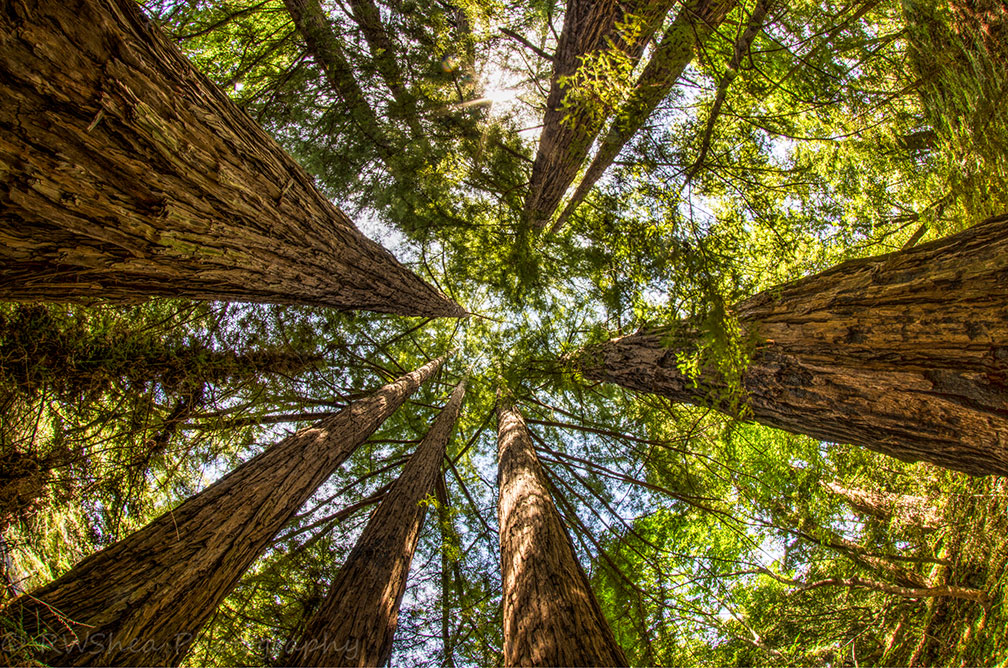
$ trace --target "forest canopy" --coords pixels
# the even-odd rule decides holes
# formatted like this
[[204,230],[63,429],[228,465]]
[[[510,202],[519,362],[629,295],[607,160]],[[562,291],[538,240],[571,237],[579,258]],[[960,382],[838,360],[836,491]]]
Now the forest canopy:
[[[0,67],[9,104],[0,115],[0,263],[0,555],[3,559],[0,660],[11,665],[128,662],[231,666],[348,663],[407,665],[1001,665],[1007,660],[1008,422],[1008,5],[1002,0],[812,2],[767,0],[488,1],[443,0],[76,0],[0,10]],[[158,638],[166,646],[137,655],[85,637]],[[306,639],[331,633],[363,654],[313,655]],[[361,642],[352,625],[381,609],[383,633]]]

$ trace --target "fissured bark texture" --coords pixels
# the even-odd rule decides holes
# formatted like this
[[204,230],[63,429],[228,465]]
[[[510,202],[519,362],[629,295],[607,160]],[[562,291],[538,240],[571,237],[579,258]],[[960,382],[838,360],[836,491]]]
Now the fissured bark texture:
[[336,468],[441,365],[443,358],[431,362],[335,414],[279,442],[190,499],[123,540],[87,558],[54,582],[16,600],[1,613],[32,637],[41,633],[57,639],[57,650],[41,658],[48,665],[178,665],[194,637],[250,565],[269,546],[275,535]]
[[384,666],[389,661],[399,608],[405,590],[407,577],[426,512],[425,498],[432,494],[449,439],[453,433],[465,392],[465,383],[461,382],[394,484],[371,518],[332,585],[323,603],[305,624],[305,631],[291,655],[284,658],[283,663],[298,666]]
[[177,51],[131,0],[28,1],[3,4],[0,15],[0,176],[6,185],[0,193],[0,299],[62,300],[100,298],[131,301],[155,295],[217,300],[310,304],[420,316],[463,316],[465,311],[397,262],[385,249],[368,239],[314,187],[312,180],[271,138]]
[[601,611],[550,495],[525,422],[509,398],[498,393],[499,517],[503,591],[504,666],[626,666],[627,661]]
[[[1001,215],[950,237],[891,254],[846,262],[823,273],[781,285],[737,304],[734,309],[744,330],[759,341],[741,381],[746,402],[756,422],[827,441],[860,445],[908,461],[921,460],[975,475],[1008,474],[1008,215]],[[587,378],[614,382],[632,389],[662,394],[678,401],[706,404],[719,381],[710,374],[694,383],[677,369],[677,356],[685,347],[666,342],[683,337],[681,328],[674,336],[666,329],[650,329],[586,349],[577,362]]]

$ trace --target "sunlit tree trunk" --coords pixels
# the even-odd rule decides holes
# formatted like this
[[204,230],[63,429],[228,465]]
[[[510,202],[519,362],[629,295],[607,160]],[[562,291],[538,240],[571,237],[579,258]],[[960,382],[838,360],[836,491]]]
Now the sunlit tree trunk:
[[903,529],[934,530],[942,525],[942,514],[935,499],[920,495],[906,495],[851,487],[836,481],[822,483],[826,489],[842,498],[852,509]]
[[[668,0],[633,0],[626,2],[611,0],[569,0],[554,59],[554,69],[537,153],[533,166],[524,215],[535,229],[542,229],[548,222],[577,173],[601,127],[613,110],[609,102],[600,98],[596,89],[574,99],[567,99],[580,83],[609,91],[619,86],[616,82],[605,81],[616,72],[603,72],[599,78],[592,67],[582,68],[583,58],[597,58],[600,53],[611,49],[627,66],[638,60],[644,47],[673,3]],[[632,20],[641,28],[633,40],[624,40],[619,31],[619,26]]]
[[461,382],[394,484],[373,515],[337,576],[320,608],[307,622],[304,633],[291,655],[284,658],[283,663],[300,666],[381,666],[389,663],[400,604],[405,590],[407,577],[426,512],[425,498],[431,495],[445,454],[446,447],[455,427],[465,391],[465,383]]
[[430,362],[334,415],[279,442],[190,499],[127,538],[87,558],[54,582],[16,600],[3,614],[30,635],[49,634],[59,640],[54,651],[41,657],[45,663],[60,665],[147,665],[178,664],[193,638],[249,566],[264,551],[281,528],[338,466],[440,366],[443,358]]
[[411,315],[460,316],[464,311],[401,265],[379,245],[367,239],[314,186],[310,177],[261,129],[177,51],[131,0],[71,0],[56,2],[5,3],[0,18],[0,169],[6,186],[0,193],[0,299],[60,300],[102,298],[126,302],[155,295],[217,300],[310,304]]
[[737,4],[737,0],[690,0],[681,6],[674,20],[664,33],[661,40],[635,84],[629,97],[616,112],[615,118],[570,200],[550,230],[550,234],[557,232],[616,158],[623,148],[643,126],[658,106],[669,94],[698,48],[702,47],[723,21],[728,12]]
[[503,590],[504,666],[624,666],[627,661],[603,615],[548,491],[546,481],[524,420],[508,396],[498,392],[499,518]]
[[[975,475],[1008,473],[1008,215],[1001,215],[950,237],[899,252],[847,262],[819,274],[791,282],[746,299],[733,308],[744,336],[757,342],[740,381],[747,416],[762,424],[832,442],[860,445],[908,461],[923,461]],[[718,399],[731,391],[721,376],[710,368],[693,381],[678,368],[681,354],[692,355],[704,333],[689,322],[678,327],[649,329],[584,350],[577,363],[587,378],[618,383],[631,389],[662,394],[674,400],[733,410]]]

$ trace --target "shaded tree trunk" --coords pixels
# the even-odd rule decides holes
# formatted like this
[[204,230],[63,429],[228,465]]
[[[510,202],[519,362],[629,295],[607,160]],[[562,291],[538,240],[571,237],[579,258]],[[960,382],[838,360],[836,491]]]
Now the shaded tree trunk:
[[943,524],[942,513],[935,500],[926,496],[898,494],[850,487],[835,481],[831,481],[821,484],[824,488],[841,497],[852,509],[903,529],[932,530],[939,528]]
[[549,494],[544,475],[524,420],[509,397],[498,391],[499,517],[503,591],[504,666],[626,666],[627,662],[601,610],[585,574],[577,560],[573,545]]
[[661,41],[634,85],[634,90],[616,113],[615,119],[601,143],[597,152],[567,205],[549,231],[551,235],[559,230],[627,144],[667,96],[694,55],[694,51],[705,43],[723,21],[728,12],[737,4],[737,0],[690,0],[681,9],[662,37]]
[[[824,272],[758,294],[733,307],[744,334],[757,342],[740,380],[748,417],[763,424],[826,441],[864,446],[907,461],[923,461],[975,475],[1008,473],[1008,215],[999,216],[947,238],[886,255],[849,261]],[[722,376],[709,368],[696,379],[687,378],[677,367],[678,355],[694,350],[702,333],[689,322],[675,328],[651,328],[584,350],[576,363],[588,378],[618,383],[631,389],[662,394],[674,400],[732,410],[716,398],[729,390]]]
[[0,130],[0,171],[8,187],[0,195],[0,299],[58,300],[100,298],[127,301],[154,295],[219,300],[307,304],[412,315],[461,316],[465,312],[400,264],[379,245],[367,239],[314,186],[310,177],[258,126],[191,65],[130,0],[69,0],[65,2],[33,2],[6,3],[0,15]]
[[275,535],[337,467],[442,364],[443,358],[421,367],[334,415],[288,437],[127,538],[87,558],[54,582],[14,601],[3,614],[30,635],[45,633],[59,639],[52,652],[42,658],[45,663],[60,665],[149,665],[176,664],[183,658],[193,638],[252,562],[269,546]]
[[[579,85],[612,88],[612,84],[605,81],[611,73],[592,74],[589,68],[581,69],[582,58],[597,56],[600,51],[611,49],[633,64],[639,59],[644,47],[674,2],[667,0],[633,0],[626,2],[611,0],[568,0],[563,28],[558,41],[543,127],[525,204],[524,216],[535,230],[543,229],[549,221],[576,175],[601,127],[613,110],[595,94],[584,100],[568,99],[570,92]],[[627,41],[619,33],[619,24],[632,20],[640,22],[641,29],[634,39]],[[586,77],[586,81],[576,81],[579,76]]]
[[425,498],[431,494],[459,414],[465,391],[465,381],[457,385],[451,397],[397,480],[374,513],[337,576],[320,608],[307,622],[304,633],[293,653],[284,660],[287,665],[308,666],[381,666],[389,663],[400,604],[405,590],[407,577],[426,512]]

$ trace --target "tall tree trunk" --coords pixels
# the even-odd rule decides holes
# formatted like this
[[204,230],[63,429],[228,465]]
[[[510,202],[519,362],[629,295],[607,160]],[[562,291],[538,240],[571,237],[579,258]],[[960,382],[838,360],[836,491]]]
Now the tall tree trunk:
[[586,172],[567,205],[549,231],[552,235],[559,230],[624,147],[644,124],[658,106],[668,95],[698,48],[702,46],[723,21],[728,12],[737,4],[737,0],[691,0],[683,6],[664,34],[661,41],[634,85],[634,90],[616,113],[615,118]]
[[603,615],[548,491],[544,475],[524,420],[509,397],[498,391],[499,518],[503,589],[504,657],[505,666],[626,666],[627,661]]
[[348,0],[352,18],[359,26],[364,37],[378,72],[396,103],[390,115],[401,118],[408,124],[412,141],[425,141],[425,134],[419,123],[419,117],[415,98],[407,89],[404,75],[396,57],[398,50],[381,20],[380,10],[372,0]]
[[384,666],[389,661],[399,608],[405,589],[407,576],[426,513],[426,505],[422,502],[432,491],[459,414],[465,391],[465,381],[457,385],[450,399],[368,523],[336,578],[320,608],[306,623],[305,631],[292,655],[284,659],[285,664],[301,666]]
[[[748,416],[763,424],[827,441],[860,445],[908,461],[920,460],[975,475],[1008,474],[1008,215],[1003,214],[950,237],[891,254],[849,261],[822,273],[785,284],[749,298],[733,307],[744,334],[758,341],[740,381]],[[631,389],[662,394],[674,400],[732,410],[714,398],[726,391],[724,379],[708,368],[697,380],[686,377],[677,367],[677,355],[694,349],[702,333],[688,322],[674,328],[651,328],[584,350],[577,363],[587,378],[618,383]]]
[[54,651],[42,658],[45,663],[60,665],[145,665],[178,664],[195,635],[253,561],[265,550],[279,530],[345,459],[441,365],[443,358],[433,361],[332,416],[281,441],[179,506],[125,539],[89,557],[54,582],[12,603],[3,613],[31,635],[46,633],[60,639]]
[[[583,58],[597,57],[601,51],[611,49],[630,64],[635,64],[648,41],[673,3],[669,0],[631,0],[627,2],[612,0],[568,0],[561,34],[558,41],[543,127],[525,205],[525,218],[536,231],[545,227],[580,168],[593,141],[613,109],[595,95],[586,100],[570,100],[569,95],[579,84],[595,88],[613,89],[612,83],[605,81],[612,73],[592,74],[592,68],[581,69]],[[619,34],[619,25],[631,21],[640,22],[641,31],[628,41]],[[580,74],[586,81],[576,81]]]
[[367,239],[314,186],[310,177],[258,126],[188,62],[141,13],[132,0],[71,0],[55,2],[29,1],[5,4],[0,14],[0,120],[0,171],[7,186],[0,194],[0,299],[66,300],[102,297],[123,302],[156,295],[203,299],[324,305],[346,310],[363,309],[407,315],[462,316],[464,311],[399,263],[379,245]]
[[836,481],[821,483],[824,488],[841,497],[853,509],[859,512],[876,518],[887,524],[892,524],[905,530],[935,530],[943,524],[942,512],[936,500],[922,495],[908,495],[862,489],[848,486]]

